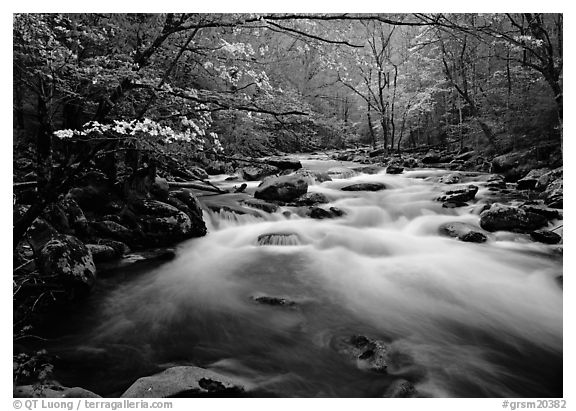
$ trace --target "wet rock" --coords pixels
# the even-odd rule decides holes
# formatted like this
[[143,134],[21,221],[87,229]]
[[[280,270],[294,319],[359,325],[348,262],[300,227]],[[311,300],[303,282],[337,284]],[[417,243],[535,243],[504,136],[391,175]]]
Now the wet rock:
[[219,161],[213,161],[215,162],[210,162],[210,163],[205,169],[206,173],[210,175],[214,175],[225,174],[228,170],[230,168],[226,163]]
[[552,231],[548,230],[536,230],[530,233],[531,238],[536,241],[541,242],[547,244],[557,244],[562,241],[562,237],[558,234]]
[[409,158],[404,158],[402,161],[402,166],[408,168],[414,168],[418,167],[418,160],[412,157],[407,157]]
[[439,182],[443,184],[454,184],[459,183],[462,178],[461,174],[459,173],[450,173],[443,176],[439,179]]
[[440,226],[438,230],[441,235],[445,235],[451,237],[457,238],[462,241],[466,242],[470,242],[481,243],[486,241],[487,239],[486,235],[478,231],[477,227],[467,223],[459,222],[451,222],[449,223],[445,223]]
[[551,183],[557,179],[563,177],[563,167],[559,167],[544,174],[539,178],[537,182],[535,187],[537,190],[544,191],[548,186]]
[[334,349],[341,354],[347,356],[350,360],[354,362],[359,369],[380,372],[386,372],[389,360],[388,348],[384,342],[361,335],[354,335],[347,338],[337,337],[333,344]]
[[422,159],[422,163],[427,164],[440,163],[442,158],[442,156],[437,152],[433,150],[431,150],[427,152],[427,153]]
[[394,164],[390,164],[386,169],[386,173],[389,174],[400,174],[404,171],[404,167],[399,166]]
[[156,176],[154,181],[151,186],[150,191],[153,196],[157,199],[161,201],[165,201],[168,197],[169,193],[169,185],[166,179],[161,177]]
[[441,196],[436,200],[446,202],[464,202],[473,200],[475,196],[478,191],[478,187],[474,185],[468,185],[468,186],[447,191]]
[[100,244],[86,244],[86,246],[90,252],[95,263],[113,260],[113,259],[121,257],[121,253],[119,256],[116,252],[112,247],[106,245]]
[[517,181],[517,189],[522,190],[535,189],[537,183],[541,177],[549,172],[549,169],[545,168],[540,169],[534,169],[530,171],[522,178]]
[[346,213],[342,210],[336,207],[331,207],[329,208],[330,212],[335,216],[333,217],[340,217],[346,215]]
[[94,222],[90,224],[100,236],[117,240],[121,241],[128,244],[132,243],[136,236],[136,233],[132,230],[116,222],[108,220],[98,222]]
[[483,211],[480,215],[480,226],[487,231],[496,231],[503,230],[521,232],[527,232],[535,230],[548,224],[546,218],[541,215],[525,211],[524,209],[494,203],[489,210]]
[[386,189],[385,185],[381,183],[357,183],[359,184],[354,184],[346,186],[341,188],[342,191],[380,191]]
[[278,211],[279,207],[278,205],[261,200],[255,199],[247,199],[242,201],[242,203],[249,207],[255,208],[263,211],[267,213],[273,213],[277,211]]
[[470,205],[466,202],[460,201],[445,201],[447,202],[443,202],[442,207],[452,209],[450,208],[455,208],[467,206]]
[[316,219],[328,219],[336,217],[329,211],[319,207],[311,207],[308,212],[308,214],[311,218]]
[[268,296],[252,296],[251,299],[256,302],[260,304],[275,306],[293,306],[297,304],[293,301],[285,298]]
[[264,200],[288,202],[292,201],[307,192],[308,186],[304,178],[296,175],[286,175],[288,176],[273,177],[267,178],[259,185],[254,194],[255,198]]
[[209,370],[192,366],[180,366],[167,369],[160,373],[150,376],[140,378],[125,391],[121,396],[123,398],[159,398],[182,397],[195,397],[211,395],[239,395],[245,392],[245,388],[240,382],[233,379]]
[[563,178],[558,178],[548,185],[546,189],[542,195],[545,204],[552,208],[561,209],[563,208]]
[[138,218],[141,227],[144,234],[145,245],[158,245],[169,244],[182,239],[201,236],[205,235],[206,231],[203,220],[196,221],[192,222],[191,218],[184,212],[169,204],[154,200],[138,200],[131,203],[130,207]]
[[417,391],[412,383],[404,379],[398,379],[393,382],[387,389],[383,395],[383,397],[388,398],[412,398],[417,395]]
[[310,206],[318,204],[324,204],[329,202],[328,198],[324,194],[316,192],[307,192],[295,200],[294,203],[297,206]]
[[527,212],[536,213],[534,214],[539,214],[545,217],[549,220],[562,219],[563,217],[562,213],[556,209],[537,204],[526,204],[526,203],[518,207]]
[[495,157],[492,161],[492,168],[494,172],[503,172],[511,169],[521,164],[526,156],[526,153],[512,152]]
[[284,246],[291,246],[300,245],[301,243],[300,237],[294,233],[267,233],[258,236],[257,240],[257,244],[261,246],[277,246],[275,245]]
[[38,259],[40,270],[45,276],[56,276],[68,288],[82,292],[87,292],[94,285],[96,278],[96,268],[91,254],[88,248],[79,240],[75,237],[68,235],[64,235],[58,234],[49,240],[41,249]]
[[385,155],[387,151],[386,150],[385,148],[381,148],[373,150],[368,153],[369,157],[376,157],[381,155]]
[[209,178],[209,174],[203,169],[199,167],[191,167],[189,170],[192,175],[200,179],[204,179],[204,180]]
[[47,384],[43,385],[27,385],[14,387],[13,392],[13,397],[16,398],[102,398],[98,395],[85,389],[78,387],[69,388],[54,384]]
[[264,164],[258,167],[254,166],[246,167],[242,169],[242,174],[244,179],[248,181],[256,181],[260,180],[265,177],[279,173],[281,171],[279,168],[269,165]]

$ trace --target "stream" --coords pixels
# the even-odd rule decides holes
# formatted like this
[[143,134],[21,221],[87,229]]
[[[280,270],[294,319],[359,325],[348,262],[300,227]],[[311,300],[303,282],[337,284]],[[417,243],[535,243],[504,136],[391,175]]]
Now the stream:
[[[562,397],[563,320],[563,293],[556,277],[562,274],[562,257],[554,253],[554,246],[532,242],[527,235],[504,232],[488,233],[488,241],[480,244],[463,242],[438,234],[440,224],[459,221],[478,226],[481,205],[496,195],[481,184],[488,176],[470,172],[466,181],[481,187],[470,206],[448,209],[434,199],[451,187],[437,182],[447,170],[415,169],[397,175],[344,172],[332,181],[310,184],[307,191],[321,193],[346,214],[339,218],[318,220],[300,217],[287,207],[273,214],[238,215],[228,212],[204,211],[209,234],[178,244],[174,260],[126,272],[119,268],[115,274],[101,278],[88,302],[67,315],[65,322],[54,320],[52,341],[47,351],[59,357],[56,378],[66,386],[80,386],[103,396],[119,396],[137,379],[175,365],[196,365],[239,379],[257,395],[289,397],[380,397],[398,379],[410,380],[421,397]],[[337,340],[360,334],[386,342],[390,358],[386,373],[365,370],[334,348]],[[303,168],[323,172],[333,167],[355,167],[359,164],[302,157]],[[341,187],[358,182],[383,182],[388,188],[377,192],[345,192]],[[296,303],[288,306],[273,306],[254,302],[256,296],[281,297]],[[228,188],[240,184],[216,175],[214,183]],[[258,236],[273,234],[267,244],[258,243]],[[248,182],[247,192],[252,193],[259,182]]]

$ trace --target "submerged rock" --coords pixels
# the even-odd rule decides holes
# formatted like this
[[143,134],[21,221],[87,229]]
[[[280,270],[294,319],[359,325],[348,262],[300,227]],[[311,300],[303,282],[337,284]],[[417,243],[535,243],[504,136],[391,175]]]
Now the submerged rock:
[[364,370],[369,370],[379,372],[386,372],[389,360],[388,347],[384,342],[361,335],[354,335],[347,338],[337,337],[333,344],[336,351],[346,356],[355,363],[358,368]]
[[268,296],[252,296],[251,299],[256,302],[261,304],[275,306],[293,306],[297,304],[293,301],[285,298]]
[[254,194],[255,198],[264,200],[273,201],[289,202],[293,200],[307,192],[308,185],[304,178],[297,175],[288,175],[284,176],[267,178],[259,185]]
[[359,184],[354,184],[346,186],[341,188],[342,191],[378,191],[386,189],[385,185],[381,183],[357,183]]
[[483,211],[480,215],[480,226],[487,231],[495,231],[504,230],[522,232],[529,232],[544,226],[547,224],[546,218],[539,214],[528,212],[520,208],[494,203],[489,210]]
[[257,199],[247,199],[242,201],[243,204],[249,207],[255,208],[263,211],[267,213],[273,213],[277,211],[278,211],[279,207],[278,205],[261,200]]
[[383,395],[383,397],[388,398],[412,398],[417,395],[417,391],[412,383],[404,379],[398,379],[393,382],[387,389]]
[[238,381],[210,370],[192,366],[178,366],[167,369],[160,373],[150,376],[140,378],[125,391],[121,396],[123,398],[159,398],[182,397],[194,397],[214,395],[242,395],[245,391],[245,387]]

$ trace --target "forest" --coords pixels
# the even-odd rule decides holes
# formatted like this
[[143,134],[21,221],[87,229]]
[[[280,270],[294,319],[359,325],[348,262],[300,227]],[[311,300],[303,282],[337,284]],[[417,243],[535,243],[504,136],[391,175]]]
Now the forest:
[[[541,13],[279,14],[119,14],[13,14],[13,293],[14,395],[26,397],[320,396],[451,397],[562,397],[563,15]],[[454,341],[499,349],[497,354],[483,351],[473,363]],[[495,298],[503,290],[547,302],[540,307],[528,307],[518,298]],[[429,258],[436,270],[421,278],[421,257],[437,249]],[[463,362],[458,371],[437,366],[450,357]],[[386,308],[394,312],[386,325],[371,317]],[[475,260],[474,279],[454,273]],[[391,266],[385,256],[410,255],[413,259]],[[498,367],[508,367],[499,381],[484,377]],[[529,358],[548,365],[538,373],[524,363]],[[390,290],[420,302],[405,307]],[[308,360],[332,376],[304,370]],[[411,274],[400,283],[389,275],[397,270]],[[423,352],[421,339],[428,339],[436,356]],[[477,278],[485,272],[502,274],[488,281]],[[442,331],[431,331],[426,324],[437,321]],[[303,272],[319,275],[301,284]],[[345,250],[340,258],[331,254],[335,246]],[[399,243],[413,244],[414,250],[399,249]],[[332,265],[350,252],[342,267]],[[329,315],[341,311],[342,324]],[[229,341],[235,332],[241,349]],[[359,269],[365,278],[348,278]],[[447,261],[459,253],[465,261]],[[195,346],[186,350],[178,338]],[[532,277],[519,281],[520,272]]]

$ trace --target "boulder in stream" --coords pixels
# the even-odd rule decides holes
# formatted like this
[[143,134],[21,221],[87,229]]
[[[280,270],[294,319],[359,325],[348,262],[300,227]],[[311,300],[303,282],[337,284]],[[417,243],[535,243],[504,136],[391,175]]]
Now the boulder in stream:
[[281,170],[278,168],[271,165],[263,164],[262,165],[245,167],[242,170],[242,174],[244,179],[248,181],[258,181],[267,176],[279,173]]
[[274,177],[270,177],[264,180],[257,188],[254,194],[254,198],[270,201],[290,202],[307,192],[308,184],[303,177],[296,175],[284,175],[286,176]]
[[555,180],[547,186],[546,190],[542,194],[545,204],[552,208],[560,209],[563,208],[563,179],[562,177]]
[[389,360],[388,346],[382,341],[370,338],[363,335],[353,335],[349,337],[336,337],[332,344],[335,350],[341,354],[347,356],[350,360],[354,362],[359,369],[380,372],[386,372]]
[[346,186],[341,188],[342,191],[380,191],[386,189],[386,186],[382,183],[356,183],[358,184],[354,184]]
[[140,378],[129,387],[121,396],[123,398],[160,398],[218,396],[240,396],[245,392],[245,388],[242,383],[234,379],[209,370],[193,366],[179,366],[166,369],[160,373],[150,376]]
[[396,164],[390,164],[386,169],[386,173],[389,174],[400,174],[404,171],[404,167],[400,166]]
[[57,234],[48,241],[42,248],[38,257],[40,270],[46,276],[56,276],[63,283],[66,288],[83,293],[89,291],[94,284],[96,279],[96,268],[91,254],[88,248],[80,241],[75,237],[68,235]]
[[519,232],[527,232],[535,230],[544,226],[547,224],[547,220],[544,216],[526,211],[520,208],[494,203],[489,210],[483,211],[480,215],[480,226],[484,229],[491,232],[503,230]]
[[475,196],[478,191],[478,187],[474,185],[469,185],[465,187],[462,187],[447,191],[441,196],[436,200],[446,202],[464,202],[473,200]]
[[536,241],[547,244],[557,244],[562,241],[562,237],[558,234],[553,231],[547,230],[535,230],[530,233],[531,238]]

